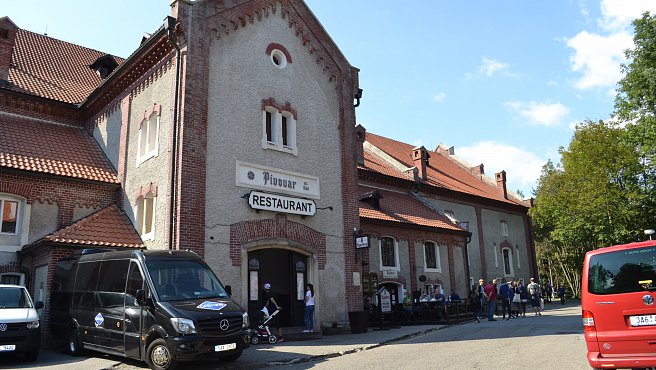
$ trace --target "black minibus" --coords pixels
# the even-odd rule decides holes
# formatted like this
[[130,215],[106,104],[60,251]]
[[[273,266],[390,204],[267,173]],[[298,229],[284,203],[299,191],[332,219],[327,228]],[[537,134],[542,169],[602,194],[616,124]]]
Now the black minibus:
[[213,272],[200,256],[190,251],[157,251],[135,250],[114,251],[95,249],[85,249],[61,260],[56,267],[51,297],[50,316],[50,329],[53,340],[66,343],[68,352],[75,356],[85,349],[146,361],[151,369],[172,369],[180,362],[212,357],[227,361],[235,361],[249,345],[250,333],[248,315],[231,298]]

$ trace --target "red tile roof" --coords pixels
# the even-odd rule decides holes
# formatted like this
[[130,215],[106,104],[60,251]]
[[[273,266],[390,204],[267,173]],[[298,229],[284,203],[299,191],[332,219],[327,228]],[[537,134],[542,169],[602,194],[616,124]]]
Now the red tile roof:
[[113,204],[69,226],[43,238],[43,240],[51,242],[67,244],[76,244],[94,246],[117,247],[140,248],[144,247],[142,240],[125,213],[120,210],[117,205]]
[[[437,152],[428,150],[430,158],[427,168],[427,178],[425,183],[436,187],[512,204],[526,206],[523,202],[510,197],[506,200],[498,191],[496,186],[482,180],[448,157]],[[382,151],[407,167],[413,167],[412,152],[414,146],[367,132],[366,141]],[[408,174],[400,171],[365,147],[364,154],[364,169],[408,180]]]
[[115,184],[119,183],[116,172],[93,139],[84,129],[71,126],[38,122],[31,120],[19,120],[6,116],[0,116],[0,168],[10,168]]
[[[21,29],[18,29],[9,72],[8,83],[3,88],[53,100],[74,104],[83,102],[96,87],[103,81],[95,71],[88,67],[100,57],[106,55],[105,53]],[[124,63],[122,58],[113,57],[118,64]]]
[[[366,202],[359,201],[359,217],[366,219],[395,222],[420,226],[437,228],[449,230],[467,232],[455,224],[445,216],[428,207],[415,198],[408,194],[376,189],[380,193],[381,197],[379,201],[380,209],[376,209]],[[373,190],[360,185],[359,192],[361,196]]]

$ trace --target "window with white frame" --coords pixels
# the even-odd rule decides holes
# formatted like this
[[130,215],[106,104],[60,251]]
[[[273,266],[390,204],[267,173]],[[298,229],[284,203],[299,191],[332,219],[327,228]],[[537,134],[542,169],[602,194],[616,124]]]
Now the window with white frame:
[[274,107],[268,106],[264,108],[263,117],[263,148],[268,149],[272,149],[286,152],[297,155],[296,130],[296,121],[293,114],[287,111],[280,111]]
[[424,242],[424,267],[425,271],[430,272],[441,272],[441,264],[439,251],[439,247],[436,243],[431,241]]
[[18,220],[19,202],[15,200],[7,199],[0,198],[0,211],[2,212],[2,216],[0,220],[0,233],[5,234],[17,234]]
[[501,235],[504,236],[508,236],[508,225],[507,221],[503,220],[501,222],[500,220],[501,230]]
[[136,223],[137,228],[143,240],[152,240],[154,236],[155,208],[156,198],[151,191],[137,198],[136,211],[137,218]]
[[153,112],[142,120],[139,130],[138,141],[139,150],[138,153],[138,164],[158,155],[158,142],[160,118],[158,110],[153,110]]
[[380,241],[380,262],[381,270],[393,270],[400,271],[398,251],[398,246],[395,239],[390,237],[382,237]]
[[512,262],[512,250],[509,248],[503,248],[502,251],[504,274],[506,276],[513,276],[514,274]]

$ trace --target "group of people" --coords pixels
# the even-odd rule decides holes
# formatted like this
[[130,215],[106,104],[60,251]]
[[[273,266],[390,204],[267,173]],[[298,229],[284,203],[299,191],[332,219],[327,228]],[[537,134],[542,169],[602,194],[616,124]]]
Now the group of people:
[[[308,283],[305,288],[305,294],[304,299],[305,303],[304,320],[305,328],[302,332],[313,332],[314,328],[314,323],[315,293],[313,284]],[[276,296],[272,290],[272,287],[270,283],[265,283],[261,298],[263,318],[263,320],[267,319],[274,312],[283,309],[276,300]],[[279,321],[279,317],[275,316],[267,325],[278,329],[278,336],[277,341],[280,342],[284,341],[281,328]]]
[[502,320],[509,320],[513,318],[526,317],[526,307],[529,301],[533,310],[534,316],[542,316],[541,312],[543,307],[542,300],[542,290],[539,284],[536,283],[534,278],[530,278],[530,283],[525,286],[521,280],[515,281],[501,282],[500,287],[496,278],[486,283],[484,279],[480,279],[478,285],[473,285],[471,289],[470,296],[471,301],[474,306],[474,317],[478,323],[483,316],[483,308],[487,306],[487,317],[488,321],[497,321],[494,317],[496,310],[497,301],[501,299],[502,311]]

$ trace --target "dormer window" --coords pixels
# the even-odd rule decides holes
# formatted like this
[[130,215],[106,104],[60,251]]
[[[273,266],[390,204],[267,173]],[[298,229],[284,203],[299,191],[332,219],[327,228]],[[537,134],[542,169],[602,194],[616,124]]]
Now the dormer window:
[[105,54],[94,61],[89,67],[95,70],[101,78],[105,78],[112,73],[114,69],[119,65],[114,58],[114,57],[108,54]]
[[373,208],[379,210],[381,209],[380,204],[380,200],[382,196],[379,191],[375,190],[364,194],[359,200],[368,204]]

